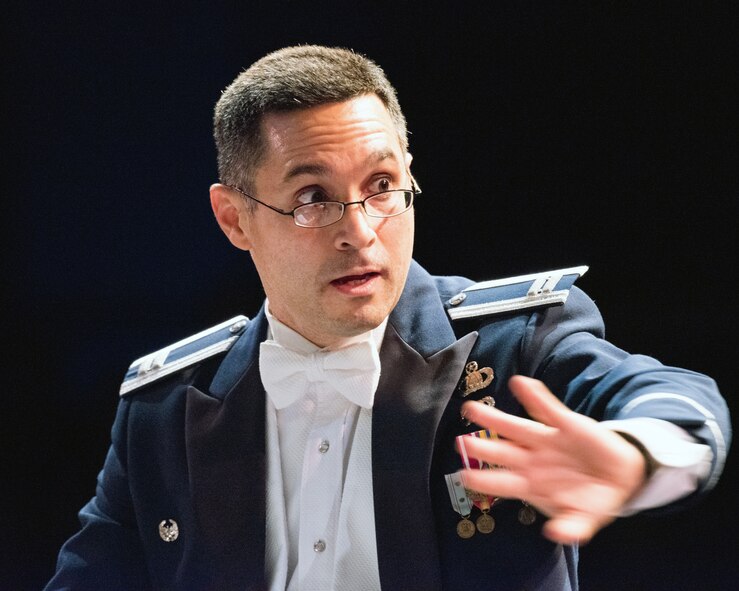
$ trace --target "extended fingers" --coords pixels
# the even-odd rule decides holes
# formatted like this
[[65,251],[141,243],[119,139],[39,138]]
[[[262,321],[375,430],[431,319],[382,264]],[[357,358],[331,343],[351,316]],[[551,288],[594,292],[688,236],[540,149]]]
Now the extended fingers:
[[550,431],[546,426],[531,420],[505,413],[497,409],[475,401],[465,402],[463,409],[463,414],[466,419],[480,426],[490,429],[504,438],[525,444],[532,443],[547,435]]
[[572,413],[541,381],[520,375],[510,377],[508,384],[510,389],[531,417],[544,424],[559,427]]
[[550,516],[542,531],[543,535],[554,542],[564,544],[585,544],[601,529],[614,520],[613,515],[589,511],[588,507],[576,508],[561,508],[556,504],[546,503],[546,497],[540,498],[530,487],[530,482],[523,476],[515,472],[504,470],[483,470],[467,469],[460,472],[465,488],[495,497],[528,499],[543,513]]
[[459,436],[457,439],[457,450],[463,458],[468,457],[472,457],[476,459],[492,465],[504,466],[511,469],[515,469],[526,465],[528,454],[526,450],[516,445],[509,442],[498,440],[481,439],[476,437],[464,436]]
[[492,429],[504,437],[523,442],[535,440],[551,431],[545,427],[563,428],[577,424],[584,418],[566,407],[541,381],[518,375],[510,378],[508,384],[511,391],[534,420],[509,415],[489,406],[475,403],[471,401],[464,405],[463,412],[467,419],[487,428]]
[[509,498],[526,498],[528,491],[528,480],[519,474],[505,470],[487,470],[465,469],[460,472],[465,488],[478,492],[498,497]]

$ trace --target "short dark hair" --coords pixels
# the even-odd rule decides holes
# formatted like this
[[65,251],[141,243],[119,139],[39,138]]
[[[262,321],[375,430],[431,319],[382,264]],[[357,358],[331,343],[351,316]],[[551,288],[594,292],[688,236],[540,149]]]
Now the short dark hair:
[[214,122],[214,134],[217,150],[219,178],[222,183],[238,186],[248,192],[253,191],[254,172],[264,156],[266,147],[261,132],[262,115],[272,112],[282,112],[308,108],[329,103],[340,102],[369,94],[376,94],[385,105],[397,130],[401,147],[406,151],[408,143],[405,117],[400,108],[395,90],[380,67],[372,60],[349,49],[311,45],[284,48],[268,54],[243,71],[223,92],[215,107]]

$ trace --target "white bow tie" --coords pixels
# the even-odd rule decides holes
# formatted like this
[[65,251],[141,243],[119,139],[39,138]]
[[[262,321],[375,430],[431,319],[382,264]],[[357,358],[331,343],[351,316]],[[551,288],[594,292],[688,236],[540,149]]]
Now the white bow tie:
[[380,376],[380,362],[377,348],[368,341],[362,341],[337,350],[327,351],[321,350],[308,354],[300,353],[286,348],[271,339],[261,343],[260,348],[259,364],[262,382],[275,407],[279,409],[285,408],[305,394],[311,384],[321,384],[326,385],[344,396],[350,401],[364,408],[372,408],[374,395]]

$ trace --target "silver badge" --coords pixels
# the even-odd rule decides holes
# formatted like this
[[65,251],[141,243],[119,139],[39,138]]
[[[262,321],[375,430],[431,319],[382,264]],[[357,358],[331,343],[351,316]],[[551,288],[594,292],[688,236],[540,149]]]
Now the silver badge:
[[166,542],[173,542],[178,538],[179,534],[179,528],[177,522],[171,519],[168,519],[161,521],[158,527],[159,534],[162,540]]

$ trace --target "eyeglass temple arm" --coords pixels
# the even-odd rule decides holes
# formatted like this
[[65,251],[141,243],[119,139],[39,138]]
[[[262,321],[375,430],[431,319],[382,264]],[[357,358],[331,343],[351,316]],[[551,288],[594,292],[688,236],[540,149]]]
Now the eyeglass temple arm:
[[408,172],[411,182],[411,187],[414,192],[415,193],[419,194],[422,192],[420,186],[413,175],[409,170]]

